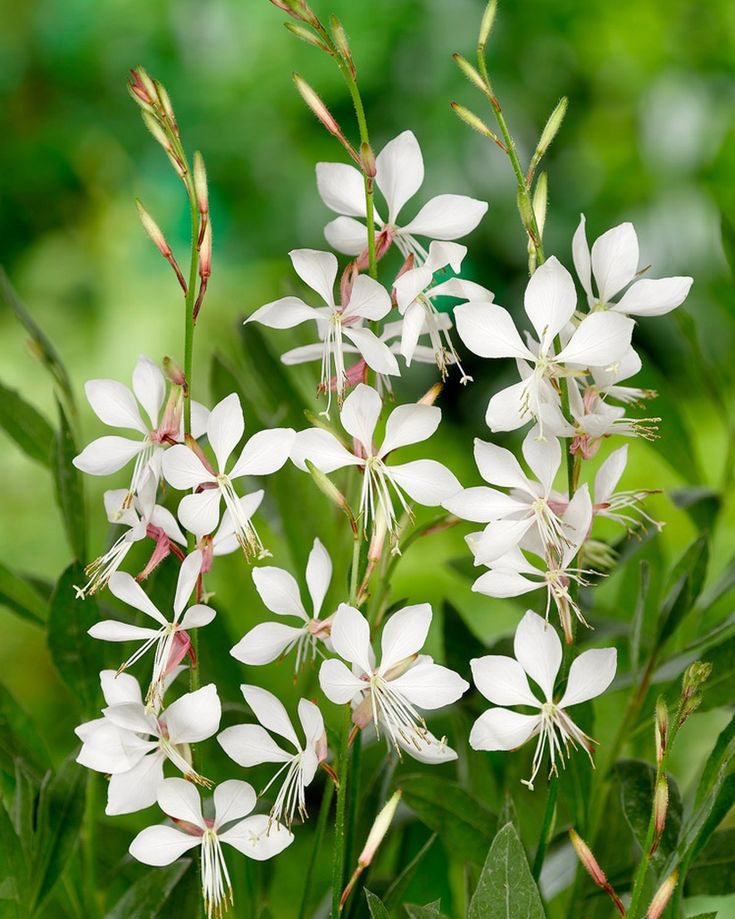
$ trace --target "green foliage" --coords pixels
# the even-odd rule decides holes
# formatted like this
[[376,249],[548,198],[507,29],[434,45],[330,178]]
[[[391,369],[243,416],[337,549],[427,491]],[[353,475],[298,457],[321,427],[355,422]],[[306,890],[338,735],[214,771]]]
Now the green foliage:
[[192,859],[181,859],[157,872],[147,872],[131,885],[111,910],[106,913],[104,919],[156,919],[170,914],[170,898],[174,890],[190,869],[194,871]]
[[468,912],[468,919],[544,919],[544,910],[536,883],[533,879],[522,843],[514,826],[508,823],[496,834],[489,851],[476,889],[471,899]]
[[[629,826],[639,846],[643,847],[647,832],[652,809],[656,771],[654,767],[647,763],[635,760],[623,760],[616,764],[615,769],[620,785],[622,809]],[[669,803],[664,831],[657,851],[654,857],[654,864],[661,864],[670,854],[676,846],[682,822],[682,802],[678,786],[671,776],[668,776],[669,792]]]
[[82,474],[72,465],[72,460],[78,452],[67,415],[61,403],[57,400],[59,423],[59,429],[56,434],[53,453],[53,468],[57,502],[60,509],[68,541],[74,557],[79,561],[83,561],[87,555],[87,542],[85,501]]
[[50,465],[54,432],[47,420],[17,392],[0,383],[0,425],[24,452],[27,456],[46,467]]
[[47,603],[30,580],[12,571],[0,562],[0,602],[15,612],[20,616],[38,625],[43,625],[47,617]]

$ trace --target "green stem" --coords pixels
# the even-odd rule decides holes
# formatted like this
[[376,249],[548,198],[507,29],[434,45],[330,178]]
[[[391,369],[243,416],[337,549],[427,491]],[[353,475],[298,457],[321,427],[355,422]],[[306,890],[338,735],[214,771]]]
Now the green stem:
[[534,878],[537,882],[540,876],[548,844],[553,828],[556,810],[556,804],[558,792],[558,780],[554,780],[549,784],[549,788],[546,805],[543,823],[534,859],[532,871]]
[[344,883],[345,850],[346,844],[345,822],[349,773],[350,753],[349,740],[351,720],[351,712],[349,706],[345,706],[341,734],[339,761],[339,786],[337,792],[337,801],[335,821],[335,832],[333,860],[331,919],[339,919],[340,911],[340,900]]
[[298,914],[298,919],[305,919],[309,899],[313,882],[313,875],[317,860],[321,850],[321,845],[327,821],[334,790],[334,782],[329,777],[324,789],[315,831],[313,847],[306,873],[302,898]]
[[187,182],[191,211],[191,231],[192,237],[190,267],[187,291],[185,298],[185,331],[184,354],[184,374],[185,378],[184,395],[184,432],[186,436],[191,434],[191,393],[194,329],[193,307],[194,308],[199,257],[199,251],[198,240],[200,227],[199,222],[200,218],[193,181]]
[[84,869],[84,891],[85,913],[90,919],[94,919],[101,914],[101,903],[97,892],[96,873],[96,835],[98,775],[94,772],[90,772],[86,787],[84,823],[82,839],[82,849]]
[[350,576],[350,590],[349,594],[350,600],[350,605],[355,606],[357,598],[358,587],[359,561],[360,557],[361,539],[358,532],[353,541],[353,549]]
[[345,859],[345,864],[349,872],[355,848],[355,842],[357,818],[357,794],[353,793],[359,789],[360,785],[361,757],[361,749],[362,733],[358,732],[352,744],[349,795],[347,813]]

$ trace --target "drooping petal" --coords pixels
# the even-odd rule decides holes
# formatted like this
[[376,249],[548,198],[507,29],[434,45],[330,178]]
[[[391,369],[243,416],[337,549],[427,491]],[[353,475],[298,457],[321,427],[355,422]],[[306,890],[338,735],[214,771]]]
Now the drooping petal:
[[523,380],[518,383],[507,387],[494,394],[489,401],[484,420],[492,432],[500,432],[516,430],[525,425],[532,419],[528,411],[524,409],[524,397],[527,391],[527,382]]
[[257,861],[267,860],[279,854],[293,842],[294,836],[288,829],[281,824],[273,821],[268,815],[263,814],[248,817],[237,823],[231,828],[219,834],[219,839],[229,844],[245,855]]
[[522,452],[529,467],[542,485],[544,490],[544,495],[548,495],[551,490],[556,475],[561,463],[561,447],[557,437],[542,437],[540,428],[536,425],[527,434],[522,445]]
[[547,701],[552,701],[554,685],[562,661],[562,647],[561,642],[554,628],[541,617],[529,609],[524,616],[518,626],[514,640],[514,651],[516,658],[526,672],[538,685],[544,693]]
[[[193,399],[191,401],[191,435],[197,440],[205,434],[209,413],[209,409],[197,401]],[[183,440],[183,429],[180,435],[180,439]],[[183,425],[183,416],[182,418],[182,427]]]
[[321,472],[328,473],[348,465],[361,465],[363,461],[347,450],[332,433],[321,428],[311,428],[297,433],[291,452],[291,459],[298,468],[306,469],[305,460],[311,461]]
[[111,723],[124,730],[140,734],[158,736],[159,730],[156,718],[139,702],[126,702],[110,706],[102,710],[104,717]]
[[244,323],[257,322],[273,329],[289,329],[306,321],[318,318],[320,314],[315,308],[308,305],[298,297],[292,296],[287,296],[261,306],[246,319]]
[[151,514],[150,521],[152,525],[162,529],[169,539],[182,545],[186,544],[186,538],[176,522],[176,519],[168,509],[159,505],[155,505]]
[[320,162],[316,164],[317,189],[325,205],[338,214],[354,217],[366,217],[366,203],[364,178],[356,168],[348,164]]
[[328,306],[334,306],[334,299],[333,290],[338,268],[338,262],[333,253],[310,249],[295,249],[289,253],[294,269],[302,280],[321,297]]
[[462,262],[467,253],[467,247],[458,243],[433,239],[429,246],[428,256],[424,265],[433,273],[449,264],[453,271],[458,273],[461,268]]
[[[226,509],[214,538],[213,545],[215,555],[228,553],[235,550],[238,544],[234,536],[236,527],[236,523],[229,509]],[[245,520],[249,520],[259,507],[264,497],[264,491],[261,489],[247,494],[238,499],[240,509]],[[224,545],[229,542],[229,549]]]
[[179,570],[173,607],[176,621],[187,603],[193,591],[201,570],[203,557],[201,550],[195,549],[184,559]]
[[341,253],[352,256],[358,256],[366,249],[368,241],[367,232],[365,225],[351,217],[341,216],[325,225],[324,234],[330,246]]
[[294,442],[295,432],[290,428],[273,428],[257,432],[247,441],[239,458],[230,473],[232,479],[245,475],[257,476],[270,474],[278,470],[284,465],[288,458]]
[[199,537],[212,533],[216,529],[219,519],[221,492],[217,487],[216,489],[207,489],[201,492],[184,496],[180,502],[177,511],[179,520],[186,530]]
[[474,443],[474,458],[481,476],[490,484],[502,487],[519,489],[528,493],[529,486],[528,479],[513,453],[509,450],[492,443],[475,438]]
[[566,689],[558,705],[563,708],[586,701],[602,694],[608,687],[615,676],[617,660],[617,652],[615,648],[593,649],[585,651],[576,658],[571,665]]
[[[409,367],[416,354],[419,338],[425,328],[426,312],[422,303],[414,302],[408,306],[404,316],[401,331],[400,353],[404,358]],[[430,350],[430,362],[434,363],[436,359],[433,349]]]
[[404,446],[424,441],[433,435],[437,429],[441,420],[441,409],[435,406],[416,403],[397,406],[391,413],[386,424],[384,439],[377,455],[382,459],[391,451]]
[[488,523],[527,509],[528,505],[496,489],[485,486],[477,486],[461,490],[451,497],[443,502],[442,506],[451,513],[464,520],[483,523]]
[[521,358],[534,362],[536,358],[523,342],[508,311],[495,303],[473,301],[455,307],[454,314],[457,331],[461,339],[469,350],[481,357],[488,358],[497,358],[510,357]]
[[394,281],[393,286],[399,311],[403,314],[408,306],[431,284],[433,277],[432,271],[426,264],[406,271]]
[[185,611],[179,622],[179,628],[184,631],[205,626],[211,622],[216,616],[216,611],[210,607],[204,604],[194,604]]
[[202,814],[200,795],[194,784],[182,778],[168,778],[159,786],[157,798],[161,810],[170,817],[179,820],[185,821],[201,828],[206,827]]
[[120,436],[110,435],[96,439],[86,446],[72,461],[74,466],[87,474],[100,476],[111,474],[120,470],[135,456],[145,449],[147,443],[143,440],[135,441]]
[[297,365],[303,363],[320,360],[322,359],[324,352],[324,345],[320,342],[318,343],[297,347],[281,354],[281,362],[286,365]]
[[576,307],[576,291],[571,274],[553,255],[535,270],[525,289],[524,306],[527,314],[532,323],[543,348],[548,346],[573,315]]
[[274,622],[266,622],[255,625],[231,650],[231,655],[246,665],[260,666],[276,660],[293,643],[297,641],[304,633],[304,627],[294,627]]
[[373,436],[375,427],[380,416],[382,405],[381,397],[373,387],[360,383],[354,389],[345,400],[340,415],[341,422],[345,431],[360,442],[369,456],[373,453]]
[[256,686],[244,684],[240,687],[246,702],[250,707],[258,720],[267,730],[277,733],[291,742],[299,750],[301,748],[285,708],[278,698],[271,692]]
[[326,697],[332,702],[339,705],[348,703],[357,695],[367,688],[367,684],[355,676],[351,671],[342,661],[335,659],[328,659],[322,663],[319,673],[319,680],[320,686]]
[[591,274],[591,265],[590,252],[586,236],[586,223],[584,214],[581,214],[579,224],[574,234],[572,242],[572,250],[574,266],[582,286],[588,297],[592,297]]
[[[105,491],[103,495],[103,502],[107,518],[110,523],[125,525],[131,527],[135,527],[139,522],[139,517],[134,506],[125,507],[124,503],[128,495],[128,489],[123,488],[121,489],[113,489]],[[151,479],[153,479],[155,489],[155,479],[147,472],[144,478],[144,484]]]
[[338,608],[332,621],[330,640],[335,652],[347,662],[358,666],[362,671],[367,672],[371,671],[370,652],[370,627],[365,617],[356,609],[342,602]]
[[520,596],[526,593],[531,592],[545,586],[544,581],[535,581],[528,578],[516,571],[498,567],[487,571],[473,582],[472,591],[496,598],[506,598]]
[[400,372],[396,358],[386,344],[379,339],[372,330],[366,328],[348,327],[343,327],[343,335],[352,342],[369,367],[377,373],[399,376]]
[[158,867],[170,864],[187,851],[199,845],[202,841],[199,837],[190,835],[170,826],[162,825],[157,825],[143,829],[131,843],[129,849],[130,854],[139,861],[145,864]]
[[506,751],[513,750],[521,746],[537,732],[540,722],[540,715],[524,715],[502,708],[493,708],[483,713],[474,723],[469,736],[469,744],[474,750],[495,751]]
[[424,178],[424,167],[422,155],[417,139],[411,131],[404,131],[387,143],[376,158],[376,182],[388,205],[389,210],[388,221],[394,224],[402,207],[419,190]]
[[343,306],[343,316],[348,317],[356,316],[369,320],[380,320],[391,310],[391,300],[390,296],[383,286],[368,275],[359,274],[354,282],[348,304]]
[[437,506],[459,491],[461,486],[454,474],[444,465],[434,460],[418,460],[406,463],[387,467],[391,479],[408,494],[411,499],[425,506]]
[[520,520],[500,519],[490,523],[480,537],[468,536],[467,541],[477,561],[482,564],[489,565],[517,546],[534,523],[534,517],[528,517]]
[[227,755],[235,762],[244,768],[249,768],[264,763],[270,763],[289,762],[293,757],[295,753],[283,750],[260,724],[242,724],[228,727],[217,736],[217,740]]
[[85,393],[92,409],[102,422],[113,427],[118,427],[136,430],[145,435],[149,431],[141,418],[135,398],[129,388],[120,382],[108,379],[96,379],[85,382]]
[[430,604],[424,603],[405,607],[391,615],[384,627],[381,638],[381,661],[379,671],[383,676],[400,662],[418,653],[425,643],[432,618],[432,610]]
[[138,401],[143,407],[151,421],[151,429],[155,429],[158,425],[158,417],[165,398],[166,382],[161,369],[152,361],[144,356],[140,356],[133,371],[132,381],[133,385],[133,390]]
[[417,663],[396,679],[390,681],[391,688],[405,696],[412,704],[424,709],[433,710],[456,702],[469,687],[469,683],[453,670],[435,663],[427,657],[418,659]]
[[611,453],[598,469],[594,482],[594,499],[596,504],[605,504],[612,495],[626,467],[628,446],[624,445]]
[[318,618],[326,594],[331,580],[333,567],[329,553],[319,539],[315,537],[308,559],[306,569],[306,582],[312,601],[313,614],[314,618]]
[[117,642],[140,640],[144,641],[159,634],[157,629],[141,627],[114,620],[103,620],[93,625],[87,632],[91,637],[102,640]]
[[163,781],[163,769],[164,757],[159,751],[145,756],[129,771],[112,775],[108,784],[108,793],[105,813],[109,816],[117,816],[136,812],[149,807],[156,802],[157,792]]
[[631,222],[625,222],[603,233],[594,243],[591,250],[591,264],[598,290],[598,297],[601,302],[607,302],[634,278],[638,268],[639,250],[637,235]]
[[299,700],[298,709],[298,713],[306,741],[305,748],[316,746],[322,739],[325,733],[324,720],[319,708],[312,702],[303,698]]
[[556,357],[559,362],[579,364],[585,367],[604,366],[611,364],[623,357],[630,347],[634,321],[618,313],[605,311],[589,314],[583,319],[567,345]]
[[250,784],[240,780],[232,779],[221,782],[214,790],[213,795],[215,812],[214,825],[215,830],[232,821],[241,819],[251,813],[256,803],[256,792]]
[[244,417],[239,397],[236,393],[232,393],[217,403],[210,413],[207,425],[207,436],[217,461],[217,466],[220,472],[224,472],[229,457],[243,436],[244,430]]
[[502,706],[517,705],[527,705],[540,708],[540,704],[531,691],[525,671],[515,659],[499,655],[487,655],[480,658],[471,659],[470,663],[474,683],[482,694],[493,704]]
[[162,471],[165,479],[172,487],[178,490],[186,490],[213,481],[213,475],[203,464],[197,455],[188,447],[182,444],[176,444],[167,449],[163,454],[162,463]]
[[137,679],[126,673],[117,674],[115,670],[105,670],[100,673],[100,680],[103,696],[108,706],[123,703],[142,703],[141,689]]
[[169,738],[174,744],[200,742],[212,736],[218,730],[221,717],[221,705],[215,684],[211,683],[195,691],[184,694],[165,709],[165,722],[168,729]]
[[445,740],[440,741],[433,735],[429,733],[423,736],[422,741],[418,749],[413,742],[404,740],[400,733],[397,733],[395,738],[398,745],[402,750],[418,762],[430,765],[435,765],[453,761],[458,758],[456,751],[447,745]]
[[441,194],[429,200],[420,210],[416,217],[403,228],[403,232],[413,235],[426,236],[436,240],[454,240],[462,237],[474,230],[488,209],[488,203],[464,195],[448,194]]
[[283,569],[273,566],[265,566],[252,569],[253,581],[263,603],[271,611],[280,615],[296,616],[306,621],[308,617],[302,603],[298,584],[293,576]]
[[112,775],[126,773],[137,766],[146,755],[156,748],[157,742],[146,740],[134,733],[120,728],[105,717],[83,725],[76,729],[77,734],[83,742],[82,747],[76,759],[79,764],[96,771]]
[[145,613],[162,625],[167,625],[167,620],[154,605],[141,587],[130,574],[122,572],[115,572],[111,577],[108,585],[111,593],[121,601]]
[[617,304],[613,304],[610,308],[614,311],[630,315],[649,316],[657,316],[665,314],[678,307],[686,299],[693,281],[692,277],[671,277],[659,279],[641,279],[632,284]]

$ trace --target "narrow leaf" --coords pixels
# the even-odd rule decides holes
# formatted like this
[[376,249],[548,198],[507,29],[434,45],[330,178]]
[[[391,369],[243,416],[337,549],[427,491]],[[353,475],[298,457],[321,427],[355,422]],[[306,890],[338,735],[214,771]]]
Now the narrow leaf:
[[160,916],[172,893],[192,864],[191,859],[181,859],[161,869],[148,870],[136,881],[127,890],[110,911],[106,913],[104,919],[156,919]]
[[513,825],[509,823],[497,833],[490,848],[476,889],[470,901],[467,919],[544,919],[545,913],[537,886],[533,879],[523,846]]
[[[655,768],[648,763],[636,760],[622,760],[615,764],[615,772],[620,783],[621,803],[626,820],[640,846],[644,845],[652,810],[655,781]],[[675,848],[678,840],[682,819],[682,803],[678,787],[672,776],[667,776],[669,785],[669,803],[665,828],[657,851],[653,858],[654,865],[659,866]]]
[[35,461],[48,468],[51,462],[51,452],[54,436],[54,431],[46,418],[20,396],[18,392],[7,387],[0,383],[0,425],[26,455]]
[[731,894],[735,888],[735,829],[729,828],[712,835],[687,873],[686,884],[686,896],[725,896]]
[[370,913],[371,919],[390,919],[389,913],[379,898],[366,888],[364,892]]
[[437,838],[437,834],[433,833],[410,862],[406,865],[398,876],[393,881],[383,897],[386,907],[391,908],[399,904],[404,893],[419,866],[433,845]]
[[30,580],[12,571],[0,562],[0,602],[24,618],[38,625],[43,625],[47,617],[47,603]]
[[16,767],[15,758],[20,757],[35,771],[39,778],[45,771],[50,761],[45,744],[30,718],[19,705],[4,685],[0,684],[0,766],[10,777],[14,776]]
[[640,657],[641,640],[646,609],[646,604],[650,582],[650,567],[648,561],[644,560],[640,562],[640,585],[631,627],[630,652],[630,667],[634,678],[638,672]]
[[53,455],[53,467],[56,490],[56,499],[62,514],[62,518],[70,547],[75,558],[80,561],[85,561],[87,552],[86,515],[82,474],[72,464],[72,460],[78,452],[67,416],[62,405],[57,398],[57,404],[59,419],[59,429],[56,434]]

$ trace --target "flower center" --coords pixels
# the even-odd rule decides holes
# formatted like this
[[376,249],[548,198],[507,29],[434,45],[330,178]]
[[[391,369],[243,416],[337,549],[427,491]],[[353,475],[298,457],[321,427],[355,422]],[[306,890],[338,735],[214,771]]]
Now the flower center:
[[269,552],[265,549],[259,536],[251,521],[243,511],[240,499],[235,491],[230,478],[225,473],[220,473],[216,478],[219,488],[227,509],[231,515],[234,526],[234,532],[237,540],[247,558],[256,558],[260,559],[271,556]]
[[430,735],[424,720],[411,703],[376,671],[369,675],[370,701],[377,735],[380,736],[380,723],[384,726],[400,758],[401,748],[397,738],[400,737],[406,745],[412,745],[419,751],[430,745]]
[[219,919],[228,908],[228,899],[231,906],[234,902],[232,888],[226,864],[219,839],[215,831],[211,828],[207,828],[202,835],[201,850],[201,867],[202,889],[204,904],[208,919],[215,917]]
[[360,503],[360,515],[365,529],[369,519],[375,519],[377,508],[383,513],[391,538],[394,542],[397,535],[398,523],[389,486],[393,489],[405,513],[412,517],[412,512],[404,494],[391,476],[389,469],[378,456],[368,456],[363,467],[364,475]]

